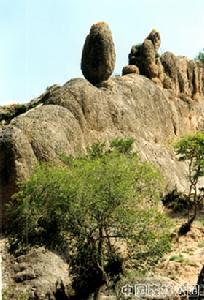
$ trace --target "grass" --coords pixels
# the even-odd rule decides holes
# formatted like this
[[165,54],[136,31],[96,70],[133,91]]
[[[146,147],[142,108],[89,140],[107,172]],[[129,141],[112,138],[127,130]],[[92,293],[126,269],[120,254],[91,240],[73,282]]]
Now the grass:
[[[13,290],[12,288],[6,288],[8,289],[4,289],[2,295],[2,300],[12,300],[10,299],[17,300],[28,300],[28,298],[29,298],[27,293]],[[14,295],[15,293],[15,297]]]
[[186,263],[187,259],[181,254],[177,254],[179,255],[175,255],[171,256],[169,260],[172,261],[178,262],[181,263]]

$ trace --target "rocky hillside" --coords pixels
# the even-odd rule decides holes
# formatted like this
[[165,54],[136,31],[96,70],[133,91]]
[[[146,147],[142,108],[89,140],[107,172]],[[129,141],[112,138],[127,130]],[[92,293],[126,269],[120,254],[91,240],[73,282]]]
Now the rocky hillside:
[[[166,180],[166,193],[176,189],[183,191],[187,190],[188,185],[186,177],[187,166],[182,162],[178,162],[172,147],[173,141],[184,134],[198,130],[204,130],[204,67],[199,63],[183,57],[178,57],[168,52],[159,57],[158,51],[160,44],[160,34],[154,30],[147,37],[142,44],[135,45],[131,48],[128,65],[123,68],[123,76],[110,77],[115,64],[115,50],[110,30],[104,22],[93,25],[87,38],[83,49],[81,66],[84,76],[88,79],[72,79],[62,86],[54,85],[46,90],[44,94],[24,105],[14,105],[0,108],[0,206],[1,230],[6,227],[5,205],[17,189],[17,182],[29,176],[37,162],[45,162],[54,161],[60,163],[60,154],[75,155],[81,152],[86,152],[87,147],[98,141],[108,143],[115,137],[131,137],[135,140],[134,146],[142,158],[155,164],[159,167]],[[64,289],[56,287],[57,274],[64,282],[68,276],[67,265],[63,259],[43,248],[33,250],[26,256],[21,257],[19,261],[6,254],[5,239],[0,245],[5,258],[4,266],[8,267],[8,272],[4,270],[4,279],[8,286],[20,284],[20,292],[23,291],[23,282],[27,280],[26,286],[32,293],[31,299],[41,299],[34,296],[38,285],[38,295],[49,292],[53,295]],[[158,267],[159,272],[165,276],[169,275],[176,277],[178,261],[174,262],[167,257],[163,266]],[[194,249],[196,254],[200,255],[197,244],[202,242],[204,232],[200,228],[194,231],[199,233],[200,238]],[[195,280],[202,265],[200,259],[193,271]],[[61,296],[47,299],[68,299]],[[187,242],[192,242],[192,236],[187,236]],[[41,287],[42,277],[45,284]],[[55,262],[49,265],[49,260]],[[175,244],[175,251],[179,250]],[[46,271],[42,270],[41,263]],[[30,268],[33,263],[35,268]],[[27,283],[32,279],[32,284]],[[185,248],[185,237],[183,243]],[[182,255],[186,253],[182,250]]]
[[0,194],[2,206],[1,215],[5,204],[16,189],[17,180],[28,176],[37,161],[58,161],[60,154],[74,154],[85,150],[87,146],[99,140],[107,142],[114,137],[133,137],[135,141],[135,147],[144,159],[158,164],[166,178],[168,191],[176,187],[180,190],[185,189],[186,183],[184,175],[184,165],[177,161],[171,147],[173,140],[185,133],[199,129],[202,129],[204,112],[203,99],[194,100],[185,95],[181,97],[176,97],[172,90],[163,89],[144,76],[132,74],[116,77],[97,87],[92,85],[86,79],[74,79],[61,86],[53,86],[35,101],[35,107],[27,110],[26,112],[13,117],[7,124],[3,124],[0,129]]

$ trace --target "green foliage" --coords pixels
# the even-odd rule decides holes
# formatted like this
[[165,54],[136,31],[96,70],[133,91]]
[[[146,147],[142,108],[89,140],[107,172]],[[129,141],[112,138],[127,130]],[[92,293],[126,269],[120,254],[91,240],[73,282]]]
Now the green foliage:
[[133,138],[121,139],[123,138],[117,138],[113,140],[112,141],[110,144],[110,149],[107,150],[105,143],[101,143],[101,142],[93,144],[88,150],[88,156],[93,159],[101,157],[106,154],[113,150],[115,150],[123,154],[129,154],[131,153],[133,149],[133,145],[134,141]]
[[127,154],[131,152],[132,150],[132,148],[134,140],[132,138],[126,139],[121,139],[117,138],[112,141],[110,147],[111,145],[111,148],[118,150],[120,153]]
[[29,297],[27,292],[21,292],[17,290],[14,289],[16,288],[6,288],[8,289],[3,289],[2,292],[2,300],[11,300],[9,299],[18,300],[28,300]]
[[103,144],[94,145],[88,152],[87,156],[66,159],[67,165],[63,168],[50,165],[40,165],[28,180],[19,184],[20,191],[15,195],[8,208],[11,224],[10,231],[17,243],[38,244],[44,244],[62,249],[68,242],[71,271],[75,274],[74,288],[79,291],[86,290],[88,294],[110,278],[115,280],[119,273],[123,271],[123,261],[124,255],[121,246],[134,266],[143,269],[155,263],[164,253],[170,249],[169,228],[169,220],[159,209],[161,194],[163,190],[163,180],[158,171],[150,164],[141,162],[137,154],[131,152],[132,140],[116,140],[111,143],[112,151],[105,151]]
[[162,200],[163,203],[165,207],[172,210],[176,212],[182,212],[188,209],[189,205],[189,200],[187,195],[181,192],[178,192],[175,188],[174,190],[165,195],[165,196]]
[[178,263],[182,263],[186,260],[185,259],[182,254],[177,254],[179,255],[175,255],[171,256],[169,260],[171,261],[180,262]]
[[204,48],[203,50],[199,52],[196,58],[196,60],[200,61],[203,65],[204,63]]
[[172,256],[171,256],[169,260],[172,261],[187,265],[195,265],[194,263],[189,260],[189,259],[185,257],[181,254],[177,254]]
[[189,211],[188,216],[188,222],[190,219],[190,210],[193,204],[194,210],[194,218],[196,217],[197,211],[198,206],[203,202],[204,194],[204,188],[198,188],[198,182],[200,177],[204,175],[204,134],[200,132],[195,133],[191,134],[185,136],[175,143],[174,147],[177,154],[179,158],[179,160],[183,160],[188,162],[188,172],[189,186],[188,203],[189,201],[188,208]]
[[22,104],[17,104],[14,106],[15,112],[15,116],[17,116],[21,114],[26,112],[27,108],[26,105]]
[[193,158],[192,157],[200,160],[203,159],[204,151],[203,147],[204,145],[204,134],[201,132],[197,132],[185,136],[175,143],[175,149],[178,155],[180,155],[180,159],[185,160],[190,160]]
[[8,216],[11,220],[9,229],[8,229],[11,234],[15,233],[15,237],[12,242],[12,245],[15,246],[14,242],[25,244],[43,244],[51,246],[61,246],[64,242],[64,238],[63,211],[67,211],[69,205],[67,196],[69,184],[69,177],[66,169],[62,168],[58,168],[50,165],[37,166],[33,175],[30,179],[19,184],[20,191],[14,196],[7,209]]
[[177,154],[178,155],[180,160],[185,160],[189,162],[189,178],[190,182],[195,183],[193,182],[197,183],[199,177],[204,175],[204,134],[200,132],[195,133],[191,134],[185,136],[175,143],[174,147]]
[[105,143],[99,143],[101,142],[97,143],[96,143],[91,146],[88,150],[88,153],[89,157],[93,159],[96,158],[100,157],[105,154]]

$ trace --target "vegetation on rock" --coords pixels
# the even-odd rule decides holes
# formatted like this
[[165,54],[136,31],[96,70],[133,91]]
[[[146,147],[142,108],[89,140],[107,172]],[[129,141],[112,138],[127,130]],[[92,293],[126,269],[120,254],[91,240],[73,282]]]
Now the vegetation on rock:
[[[157,169],[148,163],[142,163],[137,154],[131,151],[133,140],[116,139],[111,144],[110,149],[106,150],[104,144],[95,144],[89,150],[87,155],[76,158],[71,157],[64,159],[65,167],[46,165],[39,166],[30,178],[19,185],[20,190],[11,202],[8,208],[10,219],[10,232],[13,236],[13,240],[19,245],[43,244],[64,251],[65,247],[69,247],[68,251],[69,263],[74,276],[73,287],[77,292],[77,296],[81,299],[92,293],[98,294],[101,286],[110,282],[114,285],[126,266],[127,261],[130,266],[139,269],[144,269],[154,265],[162,255],[170,249],[169,226],[169,220],[161,210],[159,201],[163,190],[162,179]],[[79,294],[83,290],[83,295]]]

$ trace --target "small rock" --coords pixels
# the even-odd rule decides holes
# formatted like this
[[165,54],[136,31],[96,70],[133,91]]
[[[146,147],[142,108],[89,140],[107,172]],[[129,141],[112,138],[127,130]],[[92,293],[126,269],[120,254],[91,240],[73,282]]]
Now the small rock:
[[36,278],[37,276],[33,273],[28,271],[24,272],[25,271],[17,273],[14,277],[15,282],[17,283],[22,282],[26,280],[31,280]]
[[133,74],[131,73],[139,74],[139,68],[137,66],[133,65],[128,65],[124,67],[123,66],[122,75]]
[[14,264],[13,267],[14,272],[17,273],[21,272],[28,268],[28,265],[24,263],[20,263],[22,264]]

